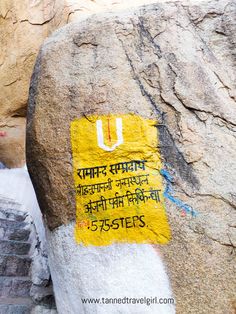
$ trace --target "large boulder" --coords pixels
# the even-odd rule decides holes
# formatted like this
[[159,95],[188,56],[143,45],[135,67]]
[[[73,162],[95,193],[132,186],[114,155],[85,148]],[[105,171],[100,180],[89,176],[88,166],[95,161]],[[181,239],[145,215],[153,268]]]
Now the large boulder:
[[[174,309],[170,304],[165,306],[122,305],[81,304],[81,298],[132,297],[148,296],[170,298],[171,294],[166,271],[169,277],[175,298],[178,313],[234,313],[236,280],[235,271],[235,256],[236,236],[235,221],[236,193],[234,181],[236,168],[235,143],[235,128],[236,122],[234,56],[235,30],[235,1],[215,1],[196,5],[183,5],[176,3],[155,4],[117,14],[107,14],[91,17],[79,23],[73,23],[55,32],[43,45],[38,56],[31,82],[27,130],[27,160],[30,173],[48,229],[49,255],[57,305],[59,313],[136,313],[173,313]],[[77,162],[84,166],[97,160],[97,154],[90,144],[92,140],[89,132],[83,133],[100,115],[133,115],[157,122],[157,136],[160,142],[153,142],[141,147],[140,152],[154,150],[150,157],[158,155],[162,161],[163,168],[158,167],[157,182],[162,174],[166,187],[163,191],[169,223],[172,233],[172,242],[158,248],[153,244],[165,242],[158,239],[149,241],[142,235],[144,244],[140,243],[140,237],[129,239],[127,235],[110,245],[96,246],[91,238],[79,242],[78,221],[82,229],[78,208],[83,205],[83,198],[78,198],[78,187],[74,183],[78,178],[92,174],[73,167]],[[84,121],[80,127],[70,130],[72,121]],[[130,133],[132,137],[138,127],[131,123]],[[164,256],[166,267],[161,263],[160,250]],[[77,147],[72,139],[79,138]]]
[[0,58],[0,161],[10,168],[21,167],[25,164],[25,131],[27,103],[30,78],[39,48],[45,38],[46,38],[55,30],[70,22],[84,18],[99,11],[116,10],[129,6],[136,6],[141,4],[155,2],[155,0],[134,0],[130,1],[120,0],[114,2],[110,0],[67,0],[63,1],[59,0],[1,0],[0,5],[0,39],[1,43]]

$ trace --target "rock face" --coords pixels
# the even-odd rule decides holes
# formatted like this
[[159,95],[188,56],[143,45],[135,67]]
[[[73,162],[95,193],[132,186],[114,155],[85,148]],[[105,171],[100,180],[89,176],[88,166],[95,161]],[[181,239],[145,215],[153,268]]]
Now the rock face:
[[8,168],[21,167],[25,164],[25,133],[26,111],[30,78],[39,48],[44,39],[54,30],[59,27],[66,24],[69,17],[70,12],[64,4],[60,1],[37,1],[33,0],[13,1],[3,0],[0,4],[0,36],[1,40],[0,63],[0,86],[0,159]]
[[[134,297],[144,295],[171,296],[167,278],[159,255],[151,245],[140,245],[118,244],[105,247],[86,247],[76,244],[73,236],[75,220],[75,191],[73,179],[72,156],[70,140],[70,124],[74,119],[93,115],[131,113],[157,120],[162,161],[165,167],[161,173],[166,184],[164,195],[173,239],[170,244],[161,247],[175,298],[177,313],[234,313],[236,298],[235,254],[236,238],[235,220],[236,194],[234,179],[236,170],[235,141],[236,114],[235,97],[235,20],[236,6],[234,1],[215,1],[196,5],[176,3],[155,4],[115,15],[107,14],[92,17],[80,23],[73,23],[58,31],[44,43],[37,59],[31,83],[28,114],[27,137],[27,159],[30,173],[48,228],[51,270],[59,313],[111,313],[115,313],[116,307],[101,307],[95,304],[87,306],[80,303],[81,297],[105,297],[109,291],[112,298],[130,294]],[[153,308],[133,308],[127,305],[121,313],[154,313]],[[157,313],[173,313],[173,307],[167,307]]]
[[155,0],[133,0],[128,2],[123,0],[116,1],[115,3],[109,0],[68,0],[64,1],[58,0],[27,0],[17,1],[1,0],[0,7],[0,39],[1,43],[0,60],[0,161],[10,168],[21,167],[25,164],[25,117],[26,115],[29,83],[36,57],[40,46],[45,38],[49,36],[51,32],[68,23],[85,17],[99,11],[114,10],[129,6],[136,6],[143,3],[151,3]]

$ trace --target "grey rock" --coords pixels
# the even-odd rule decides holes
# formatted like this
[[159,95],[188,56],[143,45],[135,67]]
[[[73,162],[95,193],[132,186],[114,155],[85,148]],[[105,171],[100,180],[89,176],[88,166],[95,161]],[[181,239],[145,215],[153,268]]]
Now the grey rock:
[[50,278],[50,272],[48,264],[48,260],[47,257],[43,256],[41,253],[41,251],[35,251],[32,258],[32,281],[34,285],[39,286],[47,286],[49,282]]
[[3,215],[4,215],[5,218],[22,221],[23,220],[24,220],[27,214],[27,213],[22,211],[21,209],[22,205],[11,199],[9,199],[5,197],[0,196],[0,216]]
[[0,276],[28,276],[30,268],[31,262],[31,258],[27,257],[12,255],[0,255]]
[[5,237],[10,240],[21,241],[27,241],[29,239],[30,233],[31,232],[30,229],[19,229],[17,230],[7,230],[5,234]]
[[30,314],[31,312],[31,308],[33,307],[26,305],[1,305],[0,303],[0,313],[3,314]]
[[29,297],[30,295],[30,291],[32,283],[29,277],[23,278],[25,277],[0,277],[0,297]]
[[[0,313],[30,313],[32,308],[31,304],[34,299],[35,304],[41,303],[42,309],[46,310],[55,307],[55,303],[50,279],[50,275],[45,250],[42,252],[40,243],[37,236],[36,230],[31,218],[27,213],[19,211],[14,202],[9,200],[0,200],[0,276]],[[32,288],[32,277],[39,285]],[[31,270],[32,257],[35,262]],[[31,251],[31,245],[33,246]]]
[[0,239],[5,240],[6,240],[27,241],[29,238],[31,230],[30,231],[30,227],[25,221],[21,222],[5,219],[1,219],[0,217]]
[[31,245],[30,243],[17,241],[9,240],[4,240],[0,241],[0,250],[1,254],[8,254],[23,255],[27,255],[29,252]]
[[5,229],[5,230],[9,228],[10,229],[18,230],[27,227],[27,223],[23,221],[21,222],[13,220],[5,219],[0,218],[0,227]]
[[0,227],[0,239],[3,239],[5,235],[5,229],[2,227]]
[[32,309],[31,314],[56,314],[58,313],[56,309],[52,309],[45,307],[47,306],[40,305],[36,305],[38,306],[35,306],[33,310]]
[[29,298],[23,298],[19,297],[13,298],[8,297],[6,298],[0,298],[0,313],[3,314],[7,313],[8,314],[29,314],[33,306],[32,300]]
[[26,213],[17,211],[10,211],[4,208],[0,208],[0,218],[12,220],[17,221],[24,221],[26,216]]
[[38,286],[33,284],[31,287],[30,292],[31,297],[32,297],[35,302],[39,302],[47,299],[52,296],[53,296],[53,290],[52,285],[46,286],[48,287],[42,286]]

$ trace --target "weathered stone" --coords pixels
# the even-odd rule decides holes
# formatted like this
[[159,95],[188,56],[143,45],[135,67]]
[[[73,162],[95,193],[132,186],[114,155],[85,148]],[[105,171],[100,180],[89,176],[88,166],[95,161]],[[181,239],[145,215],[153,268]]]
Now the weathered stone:
[[28,276],[31,262],[31,259],[27,257],[23,257],[11,255],[0,255],[0,276]]
[[0,250],[1,254],[11,254],[22,255],[26,255],[29,253],[30,247],[31,246],[30,243],[17,241],[7,240],[3,240],[1,241],[0,242]]
[[19,229],[21,230],[7,231],[5,235],[7,238],[7,239],[11,240],[22,241],[27,241],[29,239],[30,231],[29,229]]
[[20,278],[4,277],[0,277],[0,297],[29,297],[30,295],[30,291],[32,283],[31,282],[30,278]]
[[[25,134],[25,117],[18,117],[18,114],[9,110],[13,109],[9,103],[8,104],[9,108],[5,108],[6,112],[5,115],[0,109],[0,130],[4,136],[1,136],[0,145],[0,159],[3,163],[3,164],[9,168],[14,168],[23,166],[25,163],[25,142],[24,138]],[[18,86],[16,91],[12,93],[16,98],[16,94],[20,93],[20,87]],[[1,105],[4,101],[5,104],[5,100],[0,99]],[[13,106],[17,104],[17,101],[14,97],[15,104]],[[12,71],[8,71],[9,74]],[[2,78],[3,83],[4,78]],[[2,91],[5,89],[3,87]],[[25,97],[28,95],[26,93]],[[10,98],[12,97],[6,96]],[[26,104],[23,105],[26,106]]]
[[52,296],[53,296],[53,290],[51,285],[47,286],[48,287],[42,286],[32,285],[30,292],[30,294],[35,302],[39,302],[47,299]]
[[[8,199],[2,198],[0,200],[0,240],[6,240],[22,241],[26,242],[29,238],[31,232],[30,227],[30,223],[27,222],[28,217],[27,213],[19,210],[19,208],[21,205]],[[23,246],[30,248],[28,244]],[[0,252],[5,254],[3,250]],[[4,241],[0,245],[1,246],[3,245]],[[10,245],[11,241],[9,244]]]
[[0,313],[9,314],[30,314],[32,306],[26,305],[1,305],[0,303]]
[[22,241],[27,241],[29,237],[30,233],[30,229],[29,228],[25,222],[11,221],[10,221],[6,219],[0,219],[0,239]]
[[40,305],[36,306],[32,311],[31,314],[57,314],[57,313],[56,309],[49,309],[45,306]]
[[[150,292],[147,286],[153,280],[153,291],[163,292],[167,282],[157,288],[155,279],[165,272],[157,255],[152,247],[143,245],[115,245],[103,248],[85,247],[78,246],[74,240],[75,198],[70,140],[70,121],[83,116],[115,113],[133,113],[158,120],[161,153],[165,167],[171,174],[171,179],[165,176],[171,197],[166,192],[166,205],[173,238],[170,244],[162,247],[176,300],[177,313],[234,313],[236,281],[235,270],[235,182],[236,160],[235,127],[236,123],[234,55],[233,45],[235,41],[235,2],[222,0],[198,4],[169,3],[143,7],[138,10],[112,15],[94,16],[82,22],[69,25],[57,32],[44,43],[38,57],[31,82],[27,132],[27,154],[29,169],[46,222],[50,230],[48,234],[52,275],[59,312],[75,313],[78,308],[85,313],[115,313],[116,308],[83,307],[78,303],[81,296],[87,297],[106,296],[109,291],[118,298],[123,293],[146,291]],[[186,205],[198,212],[197,216],[186,215]]]
[[13,229],[11,230],[15,229],[26,228],[27,224],[24,221],[22,222],[6,219],[0,219],[0,227],[6,229],[4,230],[9,229]]
[[0,218],[11,220],[22,221],[26,218],[27,213],[23,212],[20,210],[21,206],[21,204],[17,203],[17,202],[10,199],[6,198],[3,196],[1,196],[0,203]]
[[[45,305],[41,309],[55,308],[55,304],[50,277],[46,252],[41,243],[44,237],[38,235],[34,224],[30,215],[17,209],[19,204],[3,197],[0,201],[0,212],[2,219],[0,219],[0,295],[0,312],[4,308],[3,304],[7,305],[7,311],[18,313],[26,313],[31,310],[32,306],[28,306],[21,304],[26,301],[32,303],[33,300],[35,305],[39,303]],[[33,282],[37,282],[38,286],[33,285]],[[24,260],[16,258],[18,257],[24,257]],[[15,304],[8,304],[12,302]]]
[[0,217],[1,219],[5,219],[19,221],[19,222],[24,220],[26,216],[26,214],[21,212],[22,213],[18,212],[19,211],[12,213],[14,212],[10,212],[6,209],[8,208],[1,209],[3,208],[0,208]]
[[28,0],[15,1],[1,0],[0,7],[0,36],[1,42],[0,63],[0,132],[0,159],[7,167],[20,167],[24,165],[25,161],[25,122],[26,108],[30,78],[38,50],[44,39],[48,36],[56,29],[68,23],[85,17],[99,11],[118,10],[124,7],[134,6],[146,3],[154,2],[154,0],[135,0],[129,1],[121,0],[114,2],[110,0],[98,0],[94,1],[74,0],[57,1],[53,0],[42,1]]
[[[25,162],[25,119],[29,85],[30,78],[38,50],[44,39],[50,35],[57,28],[74,21],[85,18],[94,13],[106,11],[115,11],[130,7],[156,2],[156,0],[119,0],[115,1],[107,0],[69,0],[61,1],[49,0],[45,2],[41,0],[35,1],[33,0],[29,1],[25,0],[17,1],[1,0],[0,7],[0,30],[1,42],[0,63],[1,67],[0,72],[0,105],[0,157],[3,167],[21,167]],[[221,28],[228,24],[226,18],[223,24]],[[231,7],[227,7],[226,16]],[[160,0],[160,2],[164,2],[168,0]],[[196,14],[200,11],[196,9]]]
[[5,236],[5,232],[4,228],[1,228],[0,226],[0,237],[2,240]]
[[44,255],[40,254],[42,252],[35,251],[33,257],[31,269],[32,269],[32,281],[34,285],[42,286],[46,286],[49,284],[50,278],[50,271],[49,269],[47,256],[42,256]]

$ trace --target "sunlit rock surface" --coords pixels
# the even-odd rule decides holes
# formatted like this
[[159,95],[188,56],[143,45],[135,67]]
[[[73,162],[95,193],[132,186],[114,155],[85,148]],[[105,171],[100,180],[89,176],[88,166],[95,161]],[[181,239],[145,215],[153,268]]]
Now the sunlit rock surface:
[[[1,44],[0,55],[0,161],[4,162],[8,167],[22,167],[25,162],[25,140],[24,136],[25,128],[25,119],[28,95],[29,83],[37,53],[42,42],[47,37],[55,30],[68,23],[85,18],[90,15],[95,13],[107,11],[118,11],[130,7],[157,2],[166,2],[166,0],[130,0],[132,1],[120,0],[115,1],[109,0],[49,0],[45,1],[39,0],[1,0],[0,5],[0,40]],[[200,26],[199,30],[204,38],[211,46],[215,53],[217,52],[218,57],[226,59],[227,67],[232,66],[230,61],[233,57],[233,21],[230,17],[233,6],[222,0],[221,9],[216,12],[214,10],[215,4],[208,5],[206,0],[202,2],[206,4],[198,8],[199,0],[193,0],[193,18],[193,22]],[[190,1],[182,1],[182,3],[188,4]],[[224,10],[224,16],[221,16]]]
[[99,12],[113,10],[119,10],[123,8],[135,6],[142,4],[155,2],[155,0],[134,0],[130,1],[92,0],[68,0],[64,1],[60,0],[23,0],[19,1],[15,0],[1,0],[0,5],[0,40],[1,44],[0,55],[0,161],[4,162],[8,167],[14,168],[23,166],[25,162],[25,122],[29,83],[38,50],[44,39],[50,35],[53,31],[70,22],[85,18],[90,15]]
[[[81,296],[103,295],[112,290],[113,296],[128,292],[131,286],[136,295],[146,291],[150,293],[166,291],[171,295],[169,280],[172,287],[178,313],[235,313],[235,269],[235,194],[236,151],[235,132],[236,118],[235,95],[235,1],[214,1],[194,4],[166,3],[152,5],[118,14],[105,14],[91,17],[79,23],[71,24],[57,32],[44,43],[38,57],[31,83],[27,144],[27,158],[30,172],[48,228],[52,275],[56,288],[56,298],[59,310],[74,313],[83,305],[77,303]],[[132,112],[148,117],[156,118],[160,122],[158,127],[161,153],[164,167],[163,178],[167,188],[165,192],[167,210],[173,239],[170,244],[161,247],[164,259],[151,246],[129,245],[86,249],[76,244],[73,235],[75,215],[75,202],[70,135],[70,122],[76,117],[110,113]],[[106,308],[83,306],[84,313],[106,313]],[[132,313],[132,307],[126,307],[127,313]],[[162,313],[145,308],[146,312]],[[120,266],[124,257],[125,269]],[[134,255],[137,262],[130,263]],[[119,270],[115,275],[113,269]],[[132,273],[136,272],[135,280]]]

